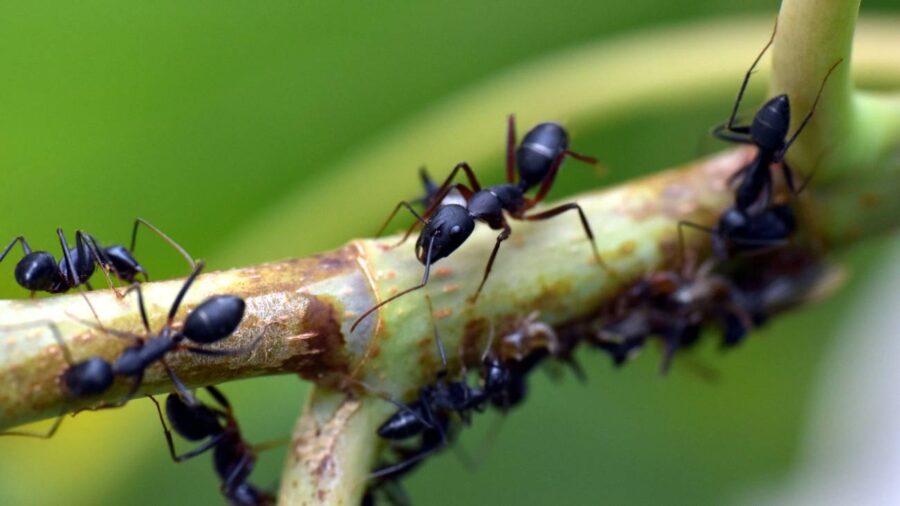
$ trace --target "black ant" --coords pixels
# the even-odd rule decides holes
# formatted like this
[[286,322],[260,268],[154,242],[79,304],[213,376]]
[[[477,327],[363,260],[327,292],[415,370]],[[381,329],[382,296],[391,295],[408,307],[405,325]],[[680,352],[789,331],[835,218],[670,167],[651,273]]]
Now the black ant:
[[[379,236],[401,208],[406,208],[417,218],[417,222],[410,227],[399,244],[403,243],[421,223],[423,228],[416,243],[416,257],[426,268],[421,282],[386,299],[364,312],[351,326],[351,332],[369,315],[383,306],[404,295],[424,287],[428,281],[432,264],[451,254],[464,243],[474,230],[476,221],[482,221],[492,229],[500,231],[488,260],[481,282],[470,301],[476,301],[488,278],[500,246],[512,234],[506,216],[516,220],[535,221],[549,219],[567,211],[577,211],[598,264],[612,274],[600,257],[589,222],[581,207],[576,203],[568,203],[534,214],[525,214],[544,199],[551,188],[562,161],[568,156],[587,163],[596,163],[595,159],[568,150],[568,135],[562,127],[555,123],[542,123],[527,133],[519,147],[515,148],[515,134],[514,119],[511,114],[508,121],[507,162],[506,167],[507,183],[483,189],[472,169],[466,162],[458,163],[432,199],[431,204],[421,216],[414,210],[409,202],[402,201],[395,208],[379,231]],[[466,205],[443,202],[445,196],[454,189],[460,192]],[[460,170],[465,171],[470,186],[451,183]],[[537,184],[541,185],[533,198],[526,198],[524,194]],[[515,182],[517,168],[520,181]]]
[[[112,386],[116,377],[132,378],[132,385],[128,393],[118,402],[102,404],[94,409],[102,409],[122,406],[135,395],[141,384],[145,370],[157,361],[162,365],[181,395],[188,400],[194,397],[165,361],[165,356],[171,352],[182,351],[208,356],[222,356],[242,354],[252,349],[263,335],[246,347],[228,350],[212,349],[183,343],[183,341],[205,345],[216,343],[232,335],[243,318],[245,306],[243,299],[232,295],[214,295],[193,309],[187,316],[180,330],[174,329],[174,318],[186,293],[204,267],[204,263],[200,260],[179,291],[170,309],[166,323],[155,335],[150,328],[139,283],[131,286],[137,293],[140,314],[146,332],[144,336],[106,328],[89,322],[84,323],[117,337],[132,340],[134,344],[124,349],[115,361],[111,362],[97,356],[77,362],[73,361],[70,351],[56,329],[54,336],[60,346],[65,360],[69,365],[62,373],[60,379],[67,396],[73,400],[104,393]],[[47,434],[18,434],[46,438],[52,437],[61,422],[61,416]]]
[[823,79],[812,106],[792,136],[787,137],[791,118],[789,97],[785,94],[779,95],[769,100],[759,109],[750,125],[736,125],[738,110],[752,73],[764,54],[773,43],[777,29],[777,22],[769,40],[746,73],[727,123],[717,126],[713,131],[713,135],[725,141],[755,145],[758,151],[754,159],[731,178],[742,177],[735,193],[735,207],[744,212],[760,200],[766,208],[771,199],[772,189],[772,178],[770,167],[775,164],[781,164],[785,181],[792,194],[800,194],[811,178],[807,178],[798,189],[795,185],[792,171],[784,159],[788,150],[810,121],[829,77],[842,60],[838,60],[828,71]]
[[466,380],[466,373],[464,368],[460,380],[448,380],[447,358],[441,338],[435,325],[435,339],[442,366],[436,374],[435,382],[420,389],[418,399],[408,406],[388,399],[399,407],[398,411],[384,422],[376,431],[380,437],[394,441],[420,436],[419,445],[412,449],[395,449],[402,458],[396,463],[379,467],[370,476],[381,481],[394,480],[410,471],[429,455],[440,450],[450,442],[450,415],[456,413],[467,426],[473,412],[481,412],[490,404],[505,411],[518,404],[524,399],[526,391],[526,375],[546,356],[539,353],[529,353],[523,360],[505,361],[490,354],[493,342],[493,332],[481,357],[481,386],[471,386]]
[[156,407],[172,460],[180,464],[213,448],[213,461],[215,469],[221,480],[221,491],[231,505],[250,506],[274,505],[275,497],[269,493],[259,489],[247,481],[256,461],[256,453],[261,448],[252,446],[244,440],[230,404],[223,394],[213,385],[205,388],[220,407],[211,407],[199,402],[193,397],[188,401],[173,392],[166,397],[166,418],[174,431],[189,441],[206,441],[196,448],[180,455],[176,453],[173,438],[163,416],[162,410],[157,400],[148,395]]
[[129,283],[134,282],[139,274],[146,280],[150,279],[147,272],[133,256],[139,225],[143,225],[168,243],[186,258],[192,269],[195,264],[194,260],[182,247],[156,227],[145,220],[138,218],[134,224],[130,249],[118,244],[102,248],[91,235],[80,230],[75,233],[75,247],[70,249],[61,227],[57,231],[63,256],[58,262],[51,253],[44,251],[32,251],[23,235],[15,237],[0,254],[0,263],[18,241],[21,245],[24,256],[15,266],[15,279],[18,284],[31,292],[32,296],[39,291],[55,294],[62,293],[84,284],[90,290],[89,280],[94,273],[96,264],[100,266],[108,284],[118,296],[122,296],[113,285],[109,273],[111,272],[119,279]]

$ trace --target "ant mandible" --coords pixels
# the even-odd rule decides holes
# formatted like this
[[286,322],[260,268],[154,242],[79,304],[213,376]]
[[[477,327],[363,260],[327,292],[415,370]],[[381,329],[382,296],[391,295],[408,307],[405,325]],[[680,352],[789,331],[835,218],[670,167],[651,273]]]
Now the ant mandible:
[[[134,344],[124,349],[114,363],[97,356],[76,362],[72,359],[72,355],[55,326],[51,323],[54,337],[58,342],[68,366],[59,377],[66,394],[70,399],[78,399],[104,393],[111,388],[116,377],[131,378],[132,385],[128,393],[118,402],[101,404],[93,409],[120,407],[133,397],[141,385],[145,370],[158,361],[163,367],[178,391],[185,398],[190,400],[194,397],[165,361],[165,356],[170,352],[183,351],[208,356],[225,356],[241,354],[253,349],[263,335],[258,337],[246,347],[227,350],[207,348],[183,343],[183,341],[205,345],[216,343],[232,335],[243,318],[245,306],[243,299],[232,295],[215,295],[207,299],[188,314],[181,329],[174,330],[174,318],[186,293],[204,267],[204,263],[200,260],[179,291],[170,309],[166,323],[158,332],[153,333],[150,328],[140,285],[135,283],[130,289],[137,292],[140,315],[146,332],[144,336],[107,328],[99,324],[83,321],[83,323],[120,338],[132,340]],[[49,438],[56,432],[61,422],[62,414],[46,434],[16,433],[7,434]]]
[[833,71],[842,62],[842,58],[834,63],[824,77],[812,106],[793,135],[787,138],[791,118],[789,97],[784,93],[769,100],[759,109],[750,125],[736,125],[738,110],[753,71],[765,53],[773,43],[777,29],[777,20],[769,40],[746,73],[727,123],[716,126],[712,133],[718,138],[730,142],[756,145],[758,152],[751,162],[733,175],[732,179],[742,177],[735,192],[735,207],[743,212],[758,202],[762,202],[762,207],[767,207],[771,200],[772,186],[771,165],[781,164],[785,181],[790,191],[795,195],[801,193],[812,177],[807,177],[798,189],[795,185],[792,171],[784,159],[788,150],[811,120],[827,81]]
[[90,290],[89,280],[94,273],[96,264],[100,266],[108,284],[119,297],[123,296],[113,285],[109,273],[112,272],[119,279],[129,283],[134,282],[139,273],[148,281],[148,273],[133,256],[139,225],[143,225],[167,242],[186,259],[193,269],[195,265],[193,258],[177,243],[156,227],[145,220],[138,218],[134,224],[130,249],[118,244],[102,248],[91,235],[80,230],[75,233],[76,246],[70,249],[61,227],[57,231],[63,256],[58,262],[51,253],[44,251],[32,251],[24,236],[16,236],[0,254],[1,263],[18,241],[21,245],[24,256],[15,266],[15,281],[22,287],[31,291],[32,296],[39,291],[55,294],[62,293],[84,284]]
[[[470,301],[475,303],[487,280],[501,244],[510,236],[512,231],[505,216],[518,220],[535,221],[549,219],[567,211],[577,211],[597,263],[610,274],[615,275],[602,260],[594,240],[594,235],[583,209],[576,203],[568,203],[534,214],[525,214],[544,199],[551,188],[563,160],[567,157],[572,157],[587,163],[596,163],[595,159],[568,150],[568,135],[560,125],[555,123],[542,123],[527,133],[519,147],[515,148],[515,134],[514,117],[510,114],[508,123],[506,176],[508,183],[483,188],[467,162],[457,164],[431,200],[431,206],[420,216],[407,201],[401,201],[395,208],[379,231],[379,236],[401,208],[409,210],[418,220],[408,230],[398,245],[403,243],[420,224],[424,226],[416,242],[416,257],[426,268],[421,282],[386,299],[364,312],[351,326],[351,332],[370,314],[396,299],[426,286],[432,264],[451,254],[466,241],[474,230],[476,221],[485,222],[492,230],[500,230],[489,258],[481,281]],[[465,200],[465,205],[443,202],[445,196],[455,188]],[[470,186],[452,183],[460,169],[466,174]],[[541,185],[533,198],[526,198],[524,194],[538,184]],[[520,181],[514,182],[517,168]]]
[[[201,403],[192,397],[188,401],[173,392],[166,397],[166,415],[164,419],[161,406],[152,396],[148,396],[156,407],[172,460],[179,464],[213,449],[213,461],[216,472],[222,481],[220,490],[230,504],[244,506],[260,506],[274,504],[275,497],[247,482],[256,462],[256,454],[266,445],[254,446],[249,444],[244,440],[230,404],[224,395],[214,385],[205,388],[220,407],[211,407]],[[176,453],[172,435],[166,423],[165,418],[169,419],[169,424],[176,433],[190,441],[207,441],[196,448],[180,455]]]

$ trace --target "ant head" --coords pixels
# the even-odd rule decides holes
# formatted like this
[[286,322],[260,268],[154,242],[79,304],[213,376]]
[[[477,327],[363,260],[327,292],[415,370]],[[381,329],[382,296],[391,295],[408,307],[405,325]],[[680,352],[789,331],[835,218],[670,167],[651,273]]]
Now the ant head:
[[753,120],[751,127],[751,136],[754,143],[758,145],[761,150],[774,152],[780,150],[784,145],[787,136],[790,123],[790,103],[787,95],[782,94],[771,99],[758,111]]
[[121,245],[115,245],[104,248],[103,253],[109,258],[118,277],[124,281],[129,282],[133,282],[138,274],[146,274],[144,269],[134,257],[128,249]]
[[62,381],[68,393],[73,397],[78,398],[103,393],[112,386],[114,379],[113,369],[111,364],[99,357],[93,357],[68,367],[62,376]]
[[431,259],[432,263],[453,253],[471,234],[475,226],[474,220],[466,209],[458,205],[452,204],[439,207],[424,227],[416,243],[416,257],[423,264],[427,263],[429,246],[431,249]]
[[34,291],[52,291],[63,283],[63,279],[60,276],[56,260],[53,255],[47,252],[39,251],[26,254],[16,265],[15,270],[15,278],[17,283],[24,288]]
[[236,330],[243,317],[245,309],[245,301],[239,297],[231,295],[216,295],[209,298],[193,310],[188,316],[181,333],[192,341],[205,344],[213,343],[228,337]]
[[526,134],[516,152],[516,159],[520,179],[526,187],[531,187],[541,182],[547,174],[557,156],[568,149],[568,134],[560,124],[547,122],[537,125]]
[[166,403],[166,415],[173,430],[186,439],[196,441],[218,434],[223,430],[217,412],[201,404],[192,406],[185,402],[179,395],[172,393],[167,396]]

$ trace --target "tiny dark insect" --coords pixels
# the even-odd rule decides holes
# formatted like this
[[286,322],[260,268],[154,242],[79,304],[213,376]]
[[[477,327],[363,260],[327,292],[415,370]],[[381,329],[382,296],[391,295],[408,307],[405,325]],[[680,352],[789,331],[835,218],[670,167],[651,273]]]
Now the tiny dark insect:
[[[201,403],[194,397],[187,401],[176,393],[170,393],[166,399],[166,415],[164,419],[160,404],[153,397],[147,396],[155,404],[164,433],[171,458],[178,463],[194,458],[212,449],[214,468],[221,481],[220,491],[232,506],[262,506],[274,504],[276,499],[272,494],[260,489],[247,481],[253,470],[257,454],[266,445],[252,446],[244,440],[230,404],[224,395],[215,386],[207,386],[206,389],[219,406],[213,407]],[[166,423],[166,417],[173,430],[187,440],[197,442],[205,440],[200,446],[180,455],[176,452],[172,435]]]
[[[167,364],[165,358],[168,353],[181,351],[208,356],[226,356],[243,354],[253,349],[262,336],[258,337],[246,347],[231,349],[212,349],[201,346],[219,342],[234,333],[243,318],[245,306],[243,299],[232,295],[214,295],[190,311],[180,331],[174,328],[174,318],[185,295],[203,268],[205,263],[200,261],[180,289],[170,309],[165,325],[156,334],[150,329],[140,285],[135,283],[130,289],[137,292],[139,310],[146,333],[144,336],[112,329],[90,322],[83,323],[120,338],[131,340],[134,344],[124,349],[113,363],[97,355],[75,363],[55,324],[51,324],[54,337],[58,342],[68,365],[59,378],[67,397],[73,400],[100,394],[107,391],[113,384],[116,377],[131,378],[132,385],[128,393],[118,402],[103,404],[92,409],[120,407],[133,397],[142,383],[144,372],[148,367],[157,362],[161,364],[182,396],[191,400],[192,395]],[[21,435],[48,438],[54,434],[61,422],[61,415],[47,434],[17,433],[6,432],[1,435]],[[185,344],[184,341],[201,345]]]
[[697,268],[690,264],[677,271],[661,271],[649,274],[633,285],[624,295],[621,307],[616,310],[621,314],[603,326],[590,340],[593,344],[609,353],[616,365],[620,365],[643,346],[648,337],[659,336],[664,348],[661,372],[666,373],[677,350],[691,346],[698,340],[704,327],[711,322],[718,323],[723,332],[722,345],[731,346],[737,344],[756,323],[752,308],[748,308],[748,299],[729,278],[714,271],[716,264],[712,261],[707,261]]
[[15,281],[22,287],[31,291],[32,297],[37,292],[62,293],[82,285],[92,290],[89,280],[95,271],[95,267],[99,264],[108,284],[119,297],[123,296],[113,285],[109,273],[126,282],[133,283],[140,274],[145,280],[149,279],[148,273],[133,255],[135,248],[139,225],[143,225],[167,242],[185,258],[193,269],[195,265],[193,258],[178,244],[156,227],[145,220],[138,218],[134,223],[130,249],[118,244],[102,248],[93,236],[81,230],[75,232],[75,248],[69,248],[65,235],[61,228],[56,229],[63,255],[58,262],[51,253],[44,251],[32,251],[24,236],[16,236],[0,254],[1,263],[18,241],[21,245],[24,256],[15,266]]
[[[383,231],[402,207],[408,209],[418,220],[408,230],[399,244],[403,243],[420,224],[423,228],[416,243],[416,257],[426,268],[421,282],[386,299],[364,312],[351,326],[352,332],[361,321],[384,305],[425,286],[428,281],[432,264],[450,255],[465,242],[475,229],[476,222],[481,221],[494,230],[500,230],[489,258],[481,281],[470,301],[476,301],[488,278],[500,247],[512,232],[507,219],[531,221],[546,220],[568,211],[577,211],[585,233],[591,245],[595,260],[609,275],[615,275],[603,262],[594,240],[594,236],[584,211],[577,203],[568,203],[535,214],[526,214],[547,196],[562,162],[567,156],[589,163],[596,163],[594,159],[568,151],[568,133],[557,123],[542,123],[527,133],[520,146],[516,149],[514,119],[510,115],[508,125],[506,174],[508,183],[483,188],[469,165],[465,161],[457,164],[437,192],[430,198],[431,204],[422,215],[416,212],[410,203],[405,201],[399,203],[379,231]],[[444,202],[444,197],[452,190],[459,191],[466,204]],[[470,186],[452,183],[460,169],[466,174]],[[528,198],[524,194],[538,184],[539,188],[534,197]],[[519,182],[515,181],[518,172]]]

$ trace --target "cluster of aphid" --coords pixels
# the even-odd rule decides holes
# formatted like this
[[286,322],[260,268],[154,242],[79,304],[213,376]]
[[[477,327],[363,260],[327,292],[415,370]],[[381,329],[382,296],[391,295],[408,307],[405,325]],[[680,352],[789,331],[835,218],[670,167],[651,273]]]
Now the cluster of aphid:
[[[678,223],[682,260],[684,255],[683,226],[710,233],[715,258],[697,266],[685,261],[679,270],[650,273],[627,288],[612,307],[592,319],[572,326],[559,336],[551,329],[530,317],[515,331],[489,341],[482,356],[476,384],[470,384],[465,367],[455,379],[450,378],[445,350],[435,324],[435,339],[442,365],[433,382],[421,388],[416,399],[408,405],[388,398],[399,409],[378,428],[378,435],[391,445],[392,459],[381,461],[373,472],[363,503],[372,505],[379,493],[402,502],[399,480],[453,440],[458,419],[468,425],[473,415],[494,406],[504,412],[524,401],[528,374],[547,357],[561,360],[581,372],[571,355],[577,343],[586,342],[607,352],[619,366],[652,338],[658,338],[664,347],[663,372],[677,351],[693,344],[709,324],[720,327],[726,347],[736,345],[778,305],[804,291],[808,284],[782,285],[780,276],[746,276],[746,272],[773,272],[758,266],[784,265],[784,248],[797,229],[790,203],[776,202],[773,172],[780,165],[786,186],[795,196],[806,185],[795,186],[793,175],[783,157],[812,117],[815,104],[789,138],[790,109],[787,95],[776,96],[761,108],[750,125],[736,125],[737,111],[753,69],[771,43],[771,39],[745,76],[728,122],[713,131],[719,139],[756,146],[756,158],[734,175],[735,205],[723,212],[714,228],[688,222]],[[231,504],[256,505],[273,503],[273,496],[247,482],[260,447],[248,444],[242,437],[228,400],[213,386],[205,388],[217,405],[205,405],[180,381],[165,360],[171,353],[184,352],[210,356],[238,355],[251,351],[258,340],[245,347],[226,349],[207,347],[231,336],[242,322],[245,302],[234,295],[214,295],[195,307],[180,325],[174,321],[182,300],[204,266],[153,225],[140,219],[135,222],[130,249],[119,245],[103,247],[89,234],[77,230],[74,248],[70,248],[61,229],[57,231],[64,256],[58,260],[48,252],[32,251],[23,236],[15,237],[0,254],[1,262],[19,242],[25,255],[14,268],[17,283],[32,292],[60,293],[88,285],[97,265],[120,298],[134,291],[145,335],[105,328],[98,322],[84,323],[131,342],[113,361],[97,356],[75,362],[56,328],[52,328],[68,364],[59,378],[66,395],[72,402],[107,392],[120,377],[131,381],[131,388],[120,401],[93,407],[97,409],[121,406],[138,392],[146,368],[159,363],[169,376],[176,390],[167,397],[165,415],[154,398],[172,459],[179,463],[213,449],[214,468],[221,480],[221,491]],[[506,147],[506,183],[483,188],[469,164],[459,163],[440,186],[421,172],[426,195],[414,201],[399,203],[382,228],[404,207],[417,218],[400,243],[421,227],[414,254],[425,267],[421,283],[388,297],[359,316],[350,330],[381,307],[427,284],[432,266],[458,249],[472,233],[478,221],[499,232],[478,287],[470,299],[474,303],[487,281],[500,247],[511,234],[510,220],[542,221],[569,211],[577,211],[599,267],[614,275],[600,257],[588,219],[578,203],[567,203],[544,211],[530,212],[547,196],[566,156],[591,164],[596,160],[569,150],[567,132],[557,123],[542,123],[530,130],[517,146],[513,116],[509,116]],[[155,333],[150,327],[138,276],[149,277],[133,255],[137,230],[143,224],[178,250],[193,268],[172,304],[165,325]],[[201,445],[178,456],[166,419],[174,432]],[[7,432],[0,435],[53,436],[63,418],[61,414],[47,434]],[[113,286],[112,276],[131,285],[123,294]],[[469,184],[453,183],[460,170]],[[414,209],[417,203],[425,209],[421,214]]]
[[[175,323],[175,317],[184,297],[204,267],[204,262],[194,260],[182,247],[144,219],[135,221],[130,249],[120,245],[101,247],[93,236],[82,231],[76,231],[76,246],[70,248],[61,229],[57,231],[64,255],[58,262],[50,252],[32,250],[23,236],[14,238],[0,255],[1,262],[18,241],[25,254],[15,267],[15,278],[18,284],[32,292],[60,293],[83,286],[91,290],[89,280],[99,266],[111,288],[121,298],[134,291],[145,333],[141,335],[105,327],[98,321],[81,321],[86,325],[131,342],[113,361],[96,355],[76,362],[54,323],[46,323],[57,341],[67,365],[60,375],[60,384],[69,402],[87,400],[110,390],[118,377],[131,381],[131,387],[118,402],[93,405],[91,410],[120,407],[134,397],[141,386],[146,369],[159,363],[169,376],[175,389],[166,399],[166,418],[174,431],[188,441],[205,441],[199,447],[181,455],[176,454],[172,436],[156,400],[150,397],[157,408],[172,459],[179,463],[213,449],[214,468],[221,481],[221,491],[230,504],[248,506],[272,504],[275,497],[249,483],[248,478],[253,469],[259,448],[244,441],[230,405],[222,393],[211,385],[206,389],[219,406],[205,405],[185,386],[165,361],[173,353],[184,352],[213,357],[246,354],[256,346],[258,338],[245,347],[224,349],[208,347],[226,339],[236,331],[244,316],[245,301],[234,295],[213,295],[194,308],[180,325]],[[186,258],[192,269],[171,305],[166,322],[157,332],[151,329],[140,284],[135,281],[139,274],[148,279],[148,273],[133,255],[138,225],[144,225],[165,240]],[[9,431],[0,433],[4,435],[51,438],[58,429],[69,406],[65,406],[47,433]],[[123,294],[113,285],[110,275],[131,284]]]
[[[521,331],[502,337],[499,346],[489,343],[483,355],[477,385],[470,385],[464,368],[458,380],[449,380],[445,353],[435,327],[436,340],[443,366],[433,382],[421,388],[415,401],[406,405],[390,399],[399,410],[379,427],[378,435],[389,443],[395,460],[379,462],[363,502],[372,505],[380,494],[393,503],[407,502],[398,481],[426,458],[451,443],[457,419],[467,426],[473,414],[493,405],[505,411],[524,400],[527,374],[548,356],[563,360],[580,372],[571,354],[581,341],[607,353],[617,366],[626,362],[652,338],[658,338],[663,348],[662,372],[667,371],[676,352],[693,345],[710,325],[721,329],[723,346],[734,347],[776,310],[803,300],[824,276],[820,262],[788,244],[797,229],[791,204],[777,199],[773,173],[780,165],[786,187],[795,196],[803,190],[809,178],[798,186],[783,157],[807,125],[835,63],[823,79],[813,106],[789,138],[790,106],[787,94],[770,99],[756,114],[751,125],[737,125],[736,115],[752,72],[774,38],[774,34],[746,74],[728,122],[714,129],[713,134],[724,141],[755,145],[758,154],[731,178],[736,202],[722,213],[715,228],[685,221],[678,222],[681,267],[650,273],[628,286],[614,304],[586,320],[569,326],[557,337],[550,328],[530,320],[546,338],[512,353],[499,351],[506,343],[519,342]],[[599,265],[611,273],[599,257],[589,222],[577,202],[530,214],[526,213],[546,196],[566,155],[593,164],[595,159],[569,152],[567,133],[556,123],[543,123],[531,130],[516,149],[513,117],[509,118],[507,147],[507,183],[482,189],[470,165],[460,162],[440,187],[421,171],[426,196],[411,202],[400,202],[388,221],[404,206],[418,219],[402,238],[404,242],[418,226],[423,226],[416,245],[416,256],[426,269],[421,283],[385,299],[358,318],[354,327],[378,308],[427,284],[431,266],[457,249],[469,237],[477,220],[500,231],[480,284],[470,301],[476,300],[489,276],[500,244],[512,233],[506,218],[541,221],[572,209],[578,211]],[[685,259],[683,227],[698,229],[711,235],[714,257],[698,266]],[[465,171],[470,186],[452,183],[459,170]],[[422,204],[427,209],[420,216],[412,205]],[[397,444],[418,437],[412,447]],[[526,197],[527,191],[539,187],[534,197]]]

